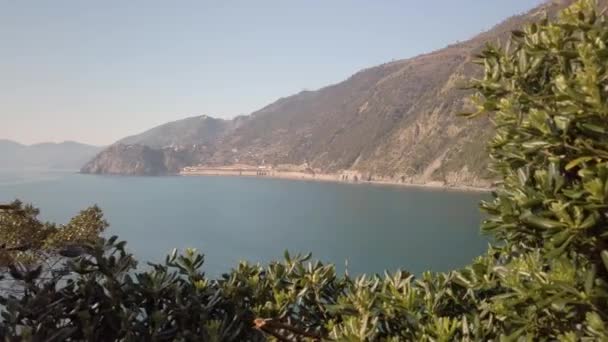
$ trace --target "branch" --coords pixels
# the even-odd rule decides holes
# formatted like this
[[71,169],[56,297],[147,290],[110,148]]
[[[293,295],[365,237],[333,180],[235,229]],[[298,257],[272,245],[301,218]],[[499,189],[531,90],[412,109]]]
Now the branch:
[[[311,338],[317,341],[326,340],[331,340],[324,337],[287,324],[282,323],[273,319],[263,319],[259,318],[254,320],[255,328],[272,335],[278,338],[275,334],[279,334],[274,329],[279,329],[288,331],[297,335],[306,337]],[[283,341],[291,341],[283,336],[282,336],[285,340]]]
[[14,210],[18,208],[14,205],[10,204],[0,204],[0,210]]
[[15,246],[7,247],[6,248],[6,244],[2,244],[1,246],[0,244],[0,251],[25,251],[30,249],[31,245],[32,244],[24,244]]

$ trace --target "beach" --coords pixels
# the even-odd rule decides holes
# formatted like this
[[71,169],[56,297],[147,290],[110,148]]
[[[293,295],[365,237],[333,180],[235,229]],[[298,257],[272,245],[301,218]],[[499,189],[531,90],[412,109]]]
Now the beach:
[[415,187],[442,190],[477,192],[490,192],[494,188],[457,184],[449,184],[439,181],[417,181],[407,180],[403,181],[379,177],[373,178],[369,178],[362,177],[360,173],[353,171],[347,171],[339,173],[324,173],[297,171],[285,171],[268,169],[229,167],[220,167],[212,168],[186,168],[180,171],[179,175],[184,176],[222,176],[245,177],[253,177],[283,179],[303,181],[330,182],[357,185],[363,185],[367,184],[372,185],[404,187]]

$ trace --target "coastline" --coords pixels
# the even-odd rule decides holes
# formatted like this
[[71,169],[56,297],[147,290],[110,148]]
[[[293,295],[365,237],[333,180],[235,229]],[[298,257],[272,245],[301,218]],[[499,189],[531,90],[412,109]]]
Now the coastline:
[[401,182],[389,180],[373,180],[347,181],[341,180],[339,174],[314,174],[299,172],[273,172],[269,174],[261,175],[246,173],[237,174],[233,172],[212,171],[204,172],[187,172],[183,171],[176,174],[179,176],[190,177],[206,177],[204,176],[216,177],[220,176],[258,178],[279,179],[299,181],[320,182],[327,182],[354,185],[367,185],[380,186],[420,188],[445,191],[474,192],[492,192],[494,189],[490,187],[479,187],[467,185],[447,185],[442,182],[436,181],[416,183],[412,182]]

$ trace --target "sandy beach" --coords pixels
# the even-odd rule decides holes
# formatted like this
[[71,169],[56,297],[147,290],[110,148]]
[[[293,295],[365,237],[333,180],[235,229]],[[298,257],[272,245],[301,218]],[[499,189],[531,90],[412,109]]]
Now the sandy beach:
[[229,168],[211,168],[202,170],[182,170],[178,175],[185,176],[221,176],[244,177],[252,177],[293,180],[302,181],[329,182],[357,185],[372,185],[402,187],[412,187],[451,191],[482,192],[491,192],[493,189],[489,187],[479,187],[464,185],[458,185],[446,184],[440,181],[422,182],[403,182],[383,179],[361,180],[361,176],[354,181],[352,177],[347,180],[344,179],[345,173],[328,174],[293,171],[261,170]]

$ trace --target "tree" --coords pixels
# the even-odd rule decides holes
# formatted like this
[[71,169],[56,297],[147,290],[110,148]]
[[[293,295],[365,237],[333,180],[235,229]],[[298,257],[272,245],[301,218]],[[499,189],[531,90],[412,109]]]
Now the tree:
[[489,114],[496,126],[496,133],[489,145],[493,169],[503,180],[496,190],[494,201],[482,204],[489,217],[481,228],[499,240],[501,261],[493,275],[498,282],[499,295],[489,299],[484,307],[505,323],[502,328],[516,336],[545,336],[572,340],[584,335],[584,327],[591,332],[608,320],[608,224],[608,74],[606,61],[608,56],[608,25],[604,16],[598,16],[596,1],[581,0],[561,12],[554,23],[546,19],[513,33],[513,39],[504,48],[489,46],[481,53],[479,63],[485,67],[484,79],[474,81],[476,112],[468,116]]
[[93,206],[82,211],[65,225],[58,225],[47,222],[42,222],[37,218],[40,212],[39,210],[30,205],[25,205],[18,200],[0,208],[0,240],[2,244],[0,248],[0,258],[5,261],[0,263],[0,267],[16,262],[35,265],[44,259],[67,252],[66,248],[97,240],[99,236],[108,226],[99,207]]
[[[46,280],[62,276],[65,272],[65,256],[76,253],[81,249],[83,244],[95,242],[108,225],[99,207],[93,206],[82,211],[65,225],[58,225],[47,222],[41,222],[38,218],[39,210],[29,205],[25,205],[19,201],[14,201],[13,203],[0,207],[0,271],[9,271],[14,275],[21,274],[25,277],[34,277],[42,280]],[[22,292],[23,288],[14,283],[9,282],[7,287],[0,285],[0,291]]]

